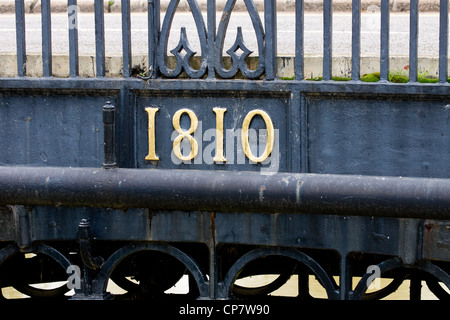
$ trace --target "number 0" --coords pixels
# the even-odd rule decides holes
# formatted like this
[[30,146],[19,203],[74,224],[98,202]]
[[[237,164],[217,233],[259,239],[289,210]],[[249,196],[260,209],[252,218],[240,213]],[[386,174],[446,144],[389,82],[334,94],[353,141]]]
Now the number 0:
[[[242,127],[241,138],[243,149],[245,154],[251,161],[256,162],[261,162],[265,160],[269,156],[272,151],[274,144],[274,127],[270,117],[265,111],[258,109],[249,112],[244,119]],[[267,140],[265,149],[262,155],[258,157],[254,156],[250,149],[248,132],[251,121],[255,115],[260,115],[263,119],[265,123],[267,130]]]

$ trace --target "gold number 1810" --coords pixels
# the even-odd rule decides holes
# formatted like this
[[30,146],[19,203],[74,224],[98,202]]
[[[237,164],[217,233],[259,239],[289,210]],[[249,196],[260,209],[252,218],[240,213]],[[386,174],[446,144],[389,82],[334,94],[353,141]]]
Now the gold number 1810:
[[[249,112],[244,119],[241,134],[241,142],[245,155],[252,161],[257,163],[262,162],[268,158],[273,149],[274,143],[274,127],[270,117],[264,110],[256,109]],[[173,143],[173,151],[175,156],[183,161],[193,160],[198,153],[198,144],[193,135],[198,126],[198,118],[194,111],[184,108],[177,111],[172,118],[172,123],[175,130],[178,134]],[[251,152],[249,142],[249,129],[252,118],[257,115],[261,116],[265,123],[267,130],[267,139],[266,146],[262,155],[257,157]],[[224,129],[223,125],[226,108],[216,108],[212,108],[216,116],[216,135],[215,139],[216,143],[214,162],[222,163],[227,161],[224,155],[224,147],[223,143],[224,137]],[[148,153],[144,160],[160,160],[156,154],[155,141],[155,116],[159,109],[156,107],[148,107],[144,109],[148,115]],[[191,148],[189,154],[184,157],[181,151],[181,143],[184,138],[189,140]],[[191,123],[188,130],[183,130],[180,125],[181,116],[185,113],[188,115]]]

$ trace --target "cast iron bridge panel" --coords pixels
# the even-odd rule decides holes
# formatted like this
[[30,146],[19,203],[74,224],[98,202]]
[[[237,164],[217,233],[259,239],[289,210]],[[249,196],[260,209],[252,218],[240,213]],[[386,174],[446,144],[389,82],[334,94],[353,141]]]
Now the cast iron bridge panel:
[[[79,266],[81,284],[71,299],[145,298],[159,297],[186,272],[190,279],[189,298],[225,299],[254,297],[268,294],[286,282],[293,273],[299,275],[299,299],[309,299],[308,274],[317,276],[329,299],[378,299],[390,293],[407,278],[411,281],[411,299],[419,299],[421,279],[440,298],[449,297],[439,283],[450,288],[450,160],[450,100],[448,78],[448,0],[440,0],[439,77],[434,84],[417,82],[418,0],[411,1],[409,83],[389,83],[389,1],[381,1],[380,60],[379,82],[370,83],[360,80],[361,1],[352,1],[352,75],[350,81],[332,81],[332,0],[323,1],[323,80],[304,80],[304,1],[296,1],[295,80],[279,80],[277,72],[277,17],[275,0],[264,0],[264,19],[251,0],[244,1],[255,32],[254,65],[248,66],[251,52],[239,27],[233,46],[224,49],[224,40],[236,0],[228,0],[222,13],[216,11],[216,1],[209,1],[204,15],[195,0],[187,1],[195,21],[201,52],[193,52],[186,29],[180,29],[180,40],[176,48],[167,48],[172,20],[180,1],[172,0],[161,22],[159,0],[148,1],[148,58],[146,69],[136,73],[132,63],[130,0],[121,1],[123,78],[107,78],[106,66],[103,1],[95,1],[95,78],[79,77],[78,28],[69,28],[69,78],[52,77],[51,24],[50,1],[42,1],[42,78],[27,77],[24,1],[16,1],[17,78],[0,78],[0,278],[2,287],[12,286],[33,297],[58,297],[67,292],[67,286],[45,291],[32,288],[30,282],[65,280]],[[273,283],[254,290],[235,285],[236,278],[265,273],[281,274]],[[385,289],[365,295],[373,267],[394,282]],[[127,296],[109,295],[106,288],[110,278],[128,291]],[[77,19],[76,0],[70,0],[69,23]],[[356,287],[351,286],[353,276],[362,276]],[[23,274],[25,267],[45,271]],[[36,253],[35,258],[22,259],[26,253]],[[137,277],[139,286],[125,277]]]

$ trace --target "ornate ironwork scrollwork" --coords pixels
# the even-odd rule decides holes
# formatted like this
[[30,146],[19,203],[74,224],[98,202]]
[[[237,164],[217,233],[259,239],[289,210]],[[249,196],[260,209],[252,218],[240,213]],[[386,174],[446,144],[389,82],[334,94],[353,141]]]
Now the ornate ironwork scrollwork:
[[[161,30],[157,53],[157,64],[160,72],[167,77],[174,78],[179,76],[184,71],[189,78],[200,78],[204,76],[208,68],[208,62],[210,60],[209,68],[214,69],[217,74],[222,78],[233,78],[240,71],[247,79],[257,79],[265,72],[265,36],[262,22],[253,0],[244,0],[246,6],[249,14],[256,37],[258,49],[258,64],[256,69],[250,69],[247,63],[247,58],[254,52],[249,49],[244,39],[241,26],[237,27],[237,34],[234,43],[226,52],[231,58],[233,66],[229,69],[225,68],[223,60],[224,43],[231,14],[236,3],[236,0],[228,0],[223,11],[215,39],[209,39],[204,20],[196,0],[187,0],[194,19],[200,44],[201,52],[200,68],[196,69],[192,66],[192,59],[198,52],[194,51],[189,42],[188,35],[185,27],[181,27],[180,34],[180,38],[177,46],[169,51],[176,58],[176,64],[174,68],[169,67],[167,59],[168,45],[169,37],[174,16],[179,4],[180,0],[171,0],[168,6],[163,22]],[[214,46],[207,45],[209,41],[213,41]]]
[[295,249],[283,248],[260,248],[251,251],[245,254],[236,261],[228,271],[223,281],[219,283],[219,292],[220,298],[230,298],[234,284],[234,283],[242,269],[250,262],[262,257],[273,256],[281,256],[290,258],[304,265],[312,271],[317,277],[327,293],[328,299],[333,300],[338,299],[338,295],[337,286],[332,277],[330,277],[324,269],[313,259],[309,256]]
[[[378,264],[377,266],[380,270],[380,274],[397,269],[398,271],[392,282],[384,288],[378,291],[371,293],[366,293],[369,285],[369,278],[372,277],[372,273],[368,272],[361,279],[353,291],[350,299],[357,300],[361,299],[366,300],[371,300],[384,298],[395,291],[402,283],[406,278],[406,271],[400,269],[405,267],[400,258],[394,257]],[[438,282],[441,282],[450,289],[450,276],[447,272],[431,262],[432,261],[424,260],[417,265],[415,269],[423,271],[433,277],[427,277],[423,278],[430,287],[430,290],[440,299],[450,299],[448,293],[440,286]]]
[[[50,289],[42,289],[31,286],[25,282],[21,282],[21,279],[17,279],[20,280],[13,284],[13,287],[23,294],[38,298],[60,298],[65,296],[63,295],[71,289],[65,284],[63,284],[57,287]],[[73,265],[60,251],[48,245],[41,243],[35,243],[30,248],[30,252],[43,254],[52,259],[66,271],[69,267]],[[22,254],[16,244],[11,244],[0,250],[0,265],[6,260],[16,254]],[[80,290],[76,289],[74,290],[77,292]],[[0,289],[0,297],[2,295]]]
[[[205,24],[200,9],[196,0],[187,0],[194,18],[195,23],[202,53],[200,67],[199,69],[194,69],[191,65],[191,59],[197,52],[192,49],[189,43],[185,27],[181,27],[180,38],[178,45],[170,51],[176,58],[177,64],[174,69],[170,69],[167,63],[167,51],[168,43],[172,22],[180,0],[171,0],[166,13],[164,19],[160,35],[160,40],[158,50],[158,58],[157,62],[161,73],[167,77],[178,77],[184,69],[189,78],[200,78],[206,73],[207,67],[207,34]],[[186,53],[183,57],[182,53],[183,49]]]
[[200,298],[207,298],[209,294],[208,282],[206,277],[201,270],[198,264],[188,255],[182,251],[168,244],[162,243],[132,243],[120,248],[109,257],[102,266],[95,280],[96,285],[94,294],[101,296],[105,294],[108,281],[113,271],[119,263],[127,257],[135,253],[143,251],[155,251],[167,254],[177,259],[184,265],[194,278],[197,285]]
[[[220,22],[217,33],[214,53],[215,69],[221,78],[231,78],[235,76],[239,69],[244,76],[250,79],[254,79],[258,78],[263,74],[265,69],[264,65],[265,61],[264,56],[265,46],[264,42],[265,37],[262,23],[253,0],[244,0],[246,6],[255,32],[258,48],[259,64],[255,70],[251,70],[248,66],[246,60],[248,56],[253,52],[248,48],[244,41],[241,27],[237,27],[237,34],[235,42],[230,49],[225,52],[231,56],[233,64],[232,68],[228,70],[224,67],[222,54],[224,46],[224,42],[230,19],[231,13],[236,3],[236,0],[228,0],[225,6]],[[240,55],[237,54],[240,48],[244,52]]]

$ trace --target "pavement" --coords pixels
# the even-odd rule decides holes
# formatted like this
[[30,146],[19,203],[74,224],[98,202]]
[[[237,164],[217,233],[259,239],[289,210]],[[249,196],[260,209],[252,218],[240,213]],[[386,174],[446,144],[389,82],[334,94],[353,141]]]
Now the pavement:
[[[419,3],[419,10],[422,12],[438,12],[440,0],[421,0]],[[409,11],[409,0],[390,0],[391,12],[405,12]],[[295,0],[276,0],[277,8],[277,12],[287,12],[295,10]],[[333,0],[333,9],[340,12],[351,11],[352,4],[352,0]],[[322,11],[323,0],[304,0],[304,5],[305,11]],[[148,0],[130,0],[130,3],[132,12],[146,12]],[[51,0],[52,12],[63,12],[67,11],[67,0]],[[14,0],[0,0],[0,13],[14,13]],[[78,5],[82,12],[93,12],[94,6],[92,0],[78,0]],[[380,6],[380,0],[376,1],[370,0],[361,0],[361,9],[365,11],[373,9],[373,5]],[[28,12],[40,12],[40,2],[39,0],[31,10],[30,5],[35,1],[29,0],[25,0],[25,5]],[[236,2],[234,10],[239,11],[245,10],[245,2],[240,0]],[[121,8],[120,1],[112,1],[115,3],[109,9],[113,12],[120,12]],[[186,0],[180,1],[178,10],[183,11],[190,10]],[[222,11],[227,0],[216,0],[217,10]],[[201,10],[206,11],[207,0],[196,0]],[[165,11],[170,0],[160,0],[161,11]],[[264,5],[264,0],[254,0],[258,10],[262,10]],[[108,10],[108,1],[105,1],[105,11]]]

